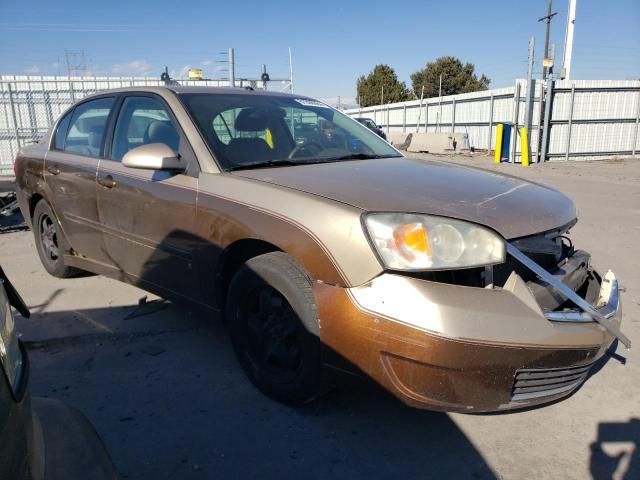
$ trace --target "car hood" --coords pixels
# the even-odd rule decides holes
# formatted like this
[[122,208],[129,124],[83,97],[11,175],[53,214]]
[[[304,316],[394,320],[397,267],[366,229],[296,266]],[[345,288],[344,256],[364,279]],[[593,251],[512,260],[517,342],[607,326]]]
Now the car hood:
[[554,189],[511,176],[435,161],[428,161],[401,157],[354,161],[240,171],[233,174],[321,196],[369,211],[391,211],[416,212],[451,217],[481,224],[490,227],[508,239],[530,235],[562,226],[576,219],[575,205],[569,198]]

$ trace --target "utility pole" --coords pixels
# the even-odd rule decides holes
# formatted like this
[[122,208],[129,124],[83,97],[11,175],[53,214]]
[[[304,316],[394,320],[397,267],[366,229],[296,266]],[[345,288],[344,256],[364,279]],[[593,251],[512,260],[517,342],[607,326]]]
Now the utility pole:
[[531,127],[532,119],[532,103],[534,92],[533,78],[532,77],[534,60],[534,56],[535,38],[531,37],[529,41],[528,64],[527,82],[525,112],[525,126],[527,127],[527,131],[530,131]]
[[385,104],[384,103],[384,85],[382,85],[381,88],[381,105]]
[[558,12],[552,12],[552,0],[548,0],[548,10],[547,15],[539,19],[538,22],[546,21],[546,32],[544,53],[543,62],[543,80],[546,80],[548,72],[550,66],[548,65],[549,51],[550,29],[551,20]]
[[570,76],[572,57],[573,45],[574,29],[576,14],[576,8],[577,0],[569,0],[568,7],[567,21],[565,39],[565,45],[563,59],[563,67],[560,78],[569,80]]
[[[419,133],[419,131],[421,116],[423,104],[424,94],[424,85],[422,85],[420,99],[420,103],[418,113],[418,117],[416,127],[416,133]],[[426,126],[425,129],[425,133],[427,133],[426,130]]]
[[288,50],[289,54],[289,76],[290,74],[289,81],[289,87],[290,93],[293,93],[293,75],[292,58],[292,54],[290,46]]
[[440,123],[442,115],[442,74],[440,74],[439,79],[439,111],[437,123],[437,131],[440,132]]
[[83,76],[86,74],[87,70],[85,52],[84,48],[83,49],[74,51],[70,50],[65,50],[65,56],[67,69],[67,73],[69,77],[78,75]]
[[229,86],[232,88],[236,87],[235,86],[235,67],[234,52],[234,48],[229,48],[228,51],[228,64],[229,82]]

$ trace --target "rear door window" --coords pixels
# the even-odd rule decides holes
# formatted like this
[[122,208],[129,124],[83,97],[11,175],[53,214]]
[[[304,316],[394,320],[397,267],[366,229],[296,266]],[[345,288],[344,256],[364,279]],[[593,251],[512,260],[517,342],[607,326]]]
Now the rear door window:
[[60,120],[57,127],[55,136],[54,141],[54,149],[59,150],[64,150],[65,141],[72,113],[73,112],[69,112]]
[[80,104],[73,112],[64,144],[64,151],[97,158],[101,156],[104,137],[108,118],[114,102],[114,97],[96,99]]

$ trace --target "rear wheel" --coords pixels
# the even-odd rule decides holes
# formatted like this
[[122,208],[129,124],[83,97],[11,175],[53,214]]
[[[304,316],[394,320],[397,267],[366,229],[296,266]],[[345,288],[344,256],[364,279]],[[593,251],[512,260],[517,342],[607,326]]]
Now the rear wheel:
[[233,345],[241,365],[253,383],[266,395],[278,401],[289,404],[300,404],[314,398],[320,389],[321,377],[320,341],[317,335],[317,315],[309,280],[291,259],[283,252],[272,252],[251,259],[244,264],[233,277],[228,294],[226,316]]
[[56,217],[47,201],[43,199],[37,203],[35,208],[32,222],[34,233],[36,246],[41,262],[47,272],[56,277],[65,278],[76,276],[84,272],[72,267],[65,266],[64,261],[64,254],[69,248],[61,231],[60,226]]

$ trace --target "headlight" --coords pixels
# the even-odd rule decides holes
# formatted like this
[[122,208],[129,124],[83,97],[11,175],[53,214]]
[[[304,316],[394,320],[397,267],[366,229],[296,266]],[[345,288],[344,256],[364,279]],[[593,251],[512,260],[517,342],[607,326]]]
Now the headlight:
[[392,213],[374,213],[365,215],[366,228],[376,250],[387,268],[397,270],[436,270],[466,268],[501,263],[505,261],[505,249],[504,240],[491,230],[475,224],[443,217],[418,214]]
[[0,365],[4,370],[14,392],[16,392],[21,375],[23,362],[22,353],[19,346],[17,336],[15,330],[15,324],[11,307],[8,300],[5,289],[5,280],[0,276]]

